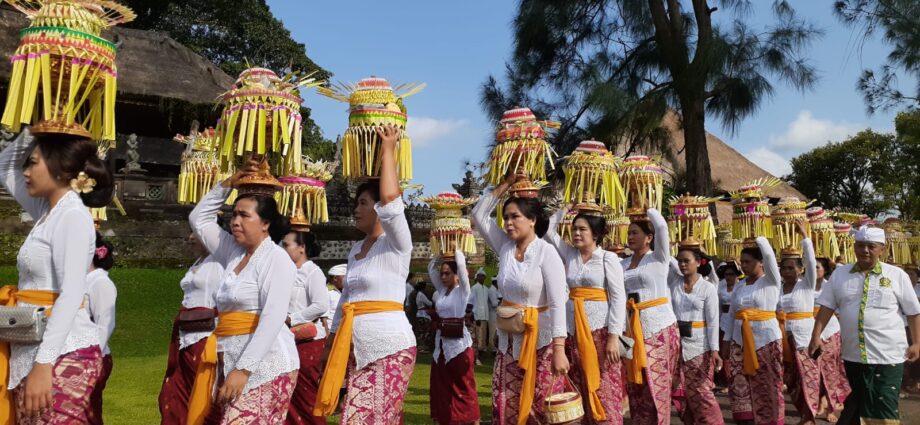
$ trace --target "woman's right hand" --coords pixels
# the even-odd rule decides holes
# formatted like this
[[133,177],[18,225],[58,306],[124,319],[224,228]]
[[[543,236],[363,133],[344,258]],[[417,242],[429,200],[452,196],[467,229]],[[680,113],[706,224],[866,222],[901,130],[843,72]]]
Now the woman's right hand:
[[225,180],[222,184],[225,187],[237,188],[240,179],[244,176],[257,173],[264,159],[257,159],[252,156],[249,156],[243,165],[240,166],[233,175]]
[[52,407],[53,403],[52,389],[53,379],[52,372],[53,364],[35,363],[32,369],[25,380],[24,387],[25,394],[24,407],[27,416],[32,417],[38,417],[46,410]]
[[620,355],[620,344],[619,339],[616,335],[610,334],[607,341],[606,348],[605,347],[607,361],[611,364],[616,364],[621,360]]

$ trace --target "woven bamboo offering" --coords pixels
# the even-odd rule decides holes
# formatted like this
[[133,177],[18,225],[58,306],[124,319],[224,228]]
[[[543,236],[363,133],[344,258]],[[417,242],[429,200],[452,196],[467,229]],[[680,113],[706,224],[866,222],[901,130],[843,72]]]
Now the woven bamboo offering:
[[175,141],[186,144],[186,148],[181,157],[181,166],[178,181],[178,188],[177,201],[181,204],[195,204],[218,182],[228,177],[230,172],[221,173],[216,150],[218,139],[215,128],[208,128],[203,131],[193,131],[188,136],[178,134],[174,137]]
[[775,178],[766,178],[753,181],[730,193],[733,205],[732,224],[732,236],[743,241],[761,236],[769,238],[773,238],[773,226],[770,207],[765,195],[765,191],[780,184],[779,180]]
[[834,227],[834,222],[821,207],[813,207],[806,210],[810,229],[810,237],[815,247],[816,256],[819,258],[825,258],[833,260],[840,256],[840,250]]
[[281,213],[291,218],[292,225],[303,231],[308,230],[312,224],[329,222],[325,185],[333,178],[333,172],[337,166],[336,162],[313,161],[303,158],[304,167],[302,172],[296,175],[283,176],[278,179],[284,186],[282,190],[274,196],[279,204]]
[[497,185],[503,181],[510,171],[521,172],[536,180],[546,180],[546,163],[553,167],[554,152],[546,139],[547,129],[559,128],[559,123],[554,121],[538,121],[530,108],[518,107],[504,112],[496,134],[496,144],[490,155],[487,179],[490,184]]
[[653,208],[661,211],[663,203],[663,172],[658,162],[646,156],[636,155],[625,158],[620,168],[620,180],[626,192],[628,208],[635,210]]
[[807,213],[808,203],[795,197],[786,197],[781,199],[775,206],[771,208],[771,217],[773,225],[773,236],[771,239],[771,245],[778,250],[783,248],[792,247],[799,249],[802,240],[802,236],[796,232],[796,223],[800,223],[805,227],[806,235],[810,235],[810,231]]
[[393,126],[399,129],[400,133],[396,149],[396,155],[399,179],[404,181],[413,179],[411,140],[406,131],[408,116],[404,103],[404,99],[417,93],[424,89],[425,84],[421,83],[402,84],[392,87],[386,79],[371,76],[356,83],[339,83],[326,87],[318,87],[318,94],[349,104],[348,126],[341,140],[342,162],[342,173],[345,178],[374,178],[379,177],[381,165],[380,159],[381,146],[376,131],[380,126]]
[[574,152],[566,158],[563,167],[565,178],[563,200],[567,203],[584,203],[595,202],[604,207],[610,208],[621,213],[626,209],[626,195],[620,181],[617,171],[617,157],[610,152],[603,143],[591,140],[581,142]]
[[430,239],[432,256],[453,257],[457,249],[470,256],[477,253],[476,243],[469,218],[463,216],[463,210],[476,202],[479,197],[463,198],[455,192],[442,192],[435,196],[420,198],[435,210],[435,217],[432,224]]
[[730,223],[720,224],[717,228],[717,251],[719,256],[724,259],[735,259],[740,258],[740,254],[743,247],[743,240],[733,237],[732,232],[732,227]]
[[[693,239],[698,240],[707,253],[715,253],[717,232],[709,210],[709,204],[718,198],[708,198],[686,194],[680,197],[672,197],[669,201],[671,213],[669,220],[669,236],[671,241],[681,241]],[[678,246],[674,244],[671,248],[673,256],[677,254]]]
[[905,225],[906,234],[911,253],[912,262],[916,263],[920,262],[920,224],[913,222]]
[[852,228],[851,224],[843,222],[834,222],[834,230],[840,252],[839,256],[844,264],[851,264],[856,262],[855,253],[855,239],[851,232]]
[[902,225],[899,219],[892,217],[885,220],[883,227],[886,235],[886,261],[893,264],[900,265],[908,264],[912,262],[910,247],[907,236],[903,231]]
[[625,215],[616,213],[609,211],[605,217],[607,226],[606,228],[607,232],[603,241],[605,249],[619,254],[623,252],[627,244],[628,229],[630,222],[629,218]]

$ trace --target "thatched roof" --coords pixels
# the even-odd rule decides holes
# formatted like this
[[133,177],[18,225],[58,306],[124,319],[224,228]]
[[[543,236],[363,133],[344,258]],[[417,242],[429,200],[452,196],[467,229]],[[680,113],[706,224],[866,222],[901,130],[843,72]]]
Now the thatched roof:
[[[137,95],[147,97],[176,99],[194,104],[209,104],[214,102],[218,94],[227,90],[234,80],[215,65],[163,33],[117,27],[103,34],[105,38],[119,44],[117,59],[119,75],[118,87],[119,95]],[[11,65],[8,59],[18,46],[20,30],[28,25],[29,21],[21,12],[0,6],[0,80],[8,80],[11,70]]]

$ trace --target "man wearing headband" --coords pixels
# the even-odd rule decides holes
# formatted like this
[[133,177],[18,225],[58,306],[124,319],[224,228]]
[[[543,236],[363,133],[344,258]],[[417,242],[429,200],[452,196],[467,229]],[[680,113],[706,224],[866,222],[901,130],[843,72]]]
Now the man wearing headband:
[[323,317],[332,320],[341,296],[341,291],[344,286],[344,281],[347,268],[347,264],[339,264],[332,267],[328,270],[328,275],[332,288],[328,289],[329,295],[329,311]]
[[[906,273],[899,268],[881,262],[880,258],[884,252],[886,240],[884,231],[878,228],[863,226],[856,232],[854,249],[857,260],[855,264],[838,266],[817,301],[820,306],[808,351],[814,358],[821,347],[821,334],[834,312],[838,313],[842,339],[842,355],[846,372],[852,391],[845,401],[839,424],[872,423],[900,424],[898,404],[905,359],[911,363],[920,357],[920,304]],[[909,346],[902,328],[901,314],[906,315],[914,344]]]

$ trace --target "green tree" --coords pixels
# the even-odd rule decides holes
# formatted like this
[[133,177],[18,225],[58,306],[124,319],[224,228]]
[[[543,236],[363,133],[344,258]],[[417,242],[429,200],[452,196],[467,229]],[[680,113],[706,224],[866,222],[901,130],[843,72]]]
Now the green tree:
[[890,208],[892,204],[880,194],[875,185],[886,174],[891,146],[896,143],[893,135],[876,133],[870,130],[865,130],[850,138],[841,142],[831,142],[791,159],[792,173],[784,179],[808,197],[816,200],[826,208],[838,207],[864,213],[874,217]]
[[719,9],[706,0],[572,0],[522,0],[514,24],[514,50],[507,67],[505,87],[491,75],[484,84],[481,98],[491,116],[512,105],[524,103],[539,113],[563,120],[556,147],[564,154],[573,149],[577,140],[591,135],[609,144],[627,143],[630,149],[642,144],[653,146],[670,141],[660,128],[660,120],[671,110],[679,111],[685,136],[687,188],[694,193],[709,194],[714,192],[706,140],[706,115],[716,117],[728,131],[734,131],[741,120],[752,115],[773,90],[770,75],[804,91],[816,82],[816,73],[802,52],[822,32],[798,17],[786,1],[773,1],[774,22],[762,29],[754,29],[742,19],[752,3],[742,0],[723,0],[717,3],[728,10],[724,22],[718,25],[712,18]]
[[[863,94],[868,112],[873,113],[879,109],[886,110],[905,105],[913,107],[920,107],[920,3],[916,0],[839,0],[834,3],[835,15],[844,23],[862,32],[863,37],[862,41],[880,32],[883,40],[892,47],[886,62],[879,70],[864,70],[857,83],[858,90]],[[912,91],[906,93],[897,88],[898,82],[898,70],[913,81],[914,87]]]
[[884,152],[882,166],[873,183],[876,188],[888,203],[897,210],[901,218],[907,220],[913,220],[920,219],[920,159],[920,111],[901,112],[895,118],[895,137]]

